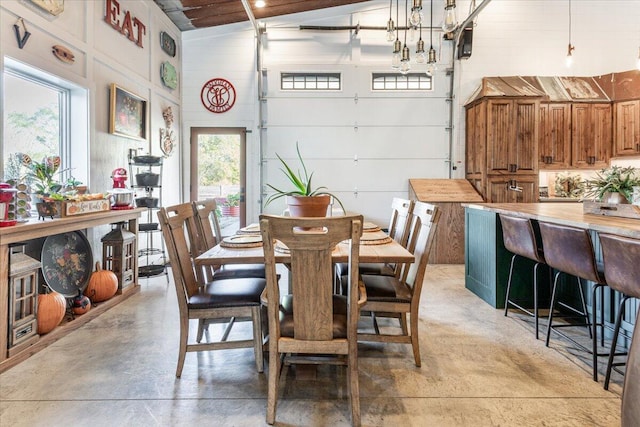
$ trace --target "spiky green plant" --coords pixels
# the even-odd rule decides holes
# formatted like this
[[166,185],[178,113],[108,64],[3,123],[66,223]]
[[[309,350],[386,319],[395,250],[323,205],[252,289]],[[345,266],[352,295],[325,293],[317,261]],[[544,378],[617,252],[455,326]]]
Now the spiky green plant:
[[622,194],[627,200],[631,200],[634,186],[640,186],[640,173],[637,168],[631,167],[612,166],[598,171],[593,179],[589,179],[585,181],[585,189],[584,198],[594,198],[600,201],[606,193],[613,193],[617,192]]
[[279,199],[286,196],[306,196],[310,197],[314,196],[327,195],[333,197],[334,200],[338,202],[344,212],[344,207],[341,201],[333,194],[327,191],[327,187],[321,186],[313,189],[312,184],[313,172],[309,174],[299,149],[298,143],[296,143],[296,149],[299,161],[302,168],[302,174],[298,168],[297,173],[293,171],[289,165],[276,153],[276,155],[284,168],[279,168],[294,186],[294,189],[288,191],[277,188],[270,184],[265,184],[270,188],[276,192],[268,197],[265,203],[265,207],[275,200]]

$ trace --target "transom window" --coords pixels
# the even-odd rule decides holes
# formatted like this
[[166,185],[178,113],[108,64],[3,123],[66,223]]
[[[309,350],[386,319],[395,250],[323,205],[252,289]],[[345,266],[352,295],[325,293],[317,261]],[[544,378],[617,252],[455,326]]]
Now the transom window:
[[424,73],[409,73],[405,75],[397,73],[372,73],[372,90],[376,91],[411,90],[421,91],[432,90],[432,77],[431,77]]
[[340,73],[281,73],[281,90],[323,90],[332,91],[341,89],[341,77]]

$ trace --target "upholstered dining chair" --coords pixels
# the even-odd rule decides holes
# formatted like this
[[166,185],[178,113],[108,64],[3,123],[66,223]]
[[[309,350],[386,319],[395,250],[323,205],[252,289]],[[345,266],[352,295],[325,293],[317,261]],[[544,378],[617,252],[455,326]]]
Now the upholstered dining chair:
[[[422,202],[415,202],[412,215],[413,217],[407,249],[415,255],[415,263],[403,265],[402,270],[399,277],[367,274],[362,275],[367,294],[367,303],[363,306],[362,311],[375,313],[376,317],[400,317],[401,334],[381,334],[374,316],[374,323],[375,333],[358,332],[358,341],[366,341],[400,343],[408,343],[412,345],[415,365],[421,366],[418,329],[420,299],[423,283],[437,224],[441,213],[436,206]],[[409,317],[410,325],[407,324],[407,314]]]
[[[254,349],[257,372],[263,372],[263,339],[260,296],[266,285],[265,278],[239,278],[221,279],[208,282],[199,282],[195,274],[192,254],[193,240],[199,238],[190,228],[194,213],[190,203],[160,208],[158,216],[168,253],[176,290],[180,319],[180,338],[176,377],[180,377],[187,352],[191,352],[250,347]],[[229,330],[234,323],[230,322],[219,341],[200,344],[189,344],[189,323],[190,319],[215,319],[225,323],[228,319],[252,320],[253,327],[253,339],[227,341]]]
[[[359,248],[363,220],[362,216],[352,216],[321,218],[297,218],[260,215],[260,226],[264,248],[267,283],[266,297],[269,331],[269,358],[267,411],[266,420],[269,425],[275,423],[279,378],[283,362],[318,364],[323,357],[331,364],[347,364],[347,388],[350,400],[352,425],[360,425],[360,414],[357,345],[357,325],[360,309],[366,298],[364,288],[359,286],[358,275]],[[334,295],[332,252],[335,246],[349,244],[349,276],[346,296]],[[278,284],[275,257],[277,251],[290,252],[290,294],[281,296]],[[306,356],[314,356],[310,361]]]

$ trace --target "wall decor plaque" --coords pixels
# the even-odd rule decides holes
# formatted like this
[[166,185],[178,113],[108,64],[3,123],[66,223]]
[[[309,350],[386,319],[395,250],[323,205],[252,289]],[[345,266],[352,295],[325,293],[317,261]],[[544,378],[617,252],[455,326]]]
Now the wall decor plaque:
[[163,30],[160,34],[160,43],[162,50],[170,56],[175,58],[176,52],[176,43],[174,39],[170,35]]
[[161,64],[161,77],[163,84],[167,87],[174,90],[177,86],[178,82],[177,72],[174,66],[170,62],[166,61]]
[[64,0],[31,0],[31,4],[32,3],[41,9],[47,12],[52,15],[56,16],[64,11]]
[[203,87],[201,93],[201,101],[206,109],[214,113],[224,113],[232,108],[236,99],[236,94],[234,86],[227,80],[220,78],[215,78],[208,81]]

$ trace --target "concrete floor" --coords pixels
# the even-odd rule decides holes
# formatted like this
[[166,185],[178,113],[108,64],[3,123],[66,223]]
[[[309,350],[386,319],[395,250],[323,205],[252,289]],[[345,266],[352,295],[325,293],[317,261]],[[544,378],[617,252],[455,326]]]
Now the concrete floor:
[[[423,292],[420,323],[422,368],[415,368],[409,345],[359,344],[362,425],[383,426],[616,426],[620,425],[621,377],[615,373],[610,392],[591,379],[589,362],[556,337],[548,349],[542,340],[535,341],[530,320],[511,316],[507,318],[464,288],[464,266],[428,266],[428,281]],[[258,426],[265,425],[267,376],[256,372],[252,348],[188,354],[181,379],[175,379],[178,339],[178,315],[174,288],[162,277],[141,280],[141,292],[17,366],[0,375],[0,426]],[[294,369],[283,371],[276,426],[349,426],[349,408],[346,393],[346,377],[343,367],[320,367],[316,380],[296,379]],[[250,330],[242,324],[233,333],[248,334]]]

